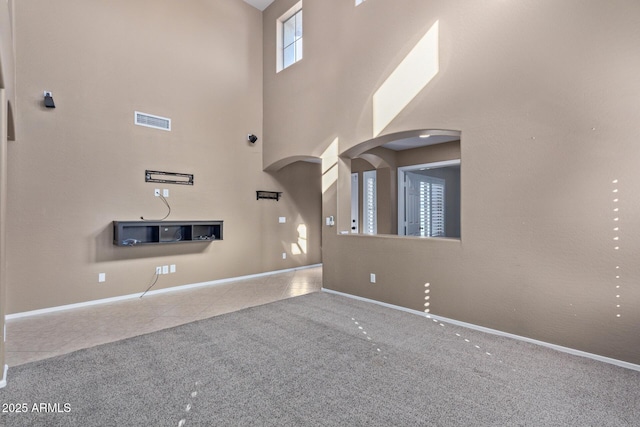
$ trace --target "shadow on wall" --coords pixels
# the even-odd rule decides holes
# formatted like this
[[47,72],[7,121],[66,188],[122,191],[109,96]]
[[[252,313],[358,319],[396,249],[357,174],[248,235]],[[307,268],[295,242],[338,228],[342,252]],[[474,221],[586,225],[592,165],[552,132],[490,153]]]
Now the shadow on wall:
[[320,160],[307,158],[303,161],[296,161],[283,167],[279,170],[270,172],[283,192],[283,196],[288,204],[281,207],[287,211],[278,211],[294,223],[287,227],[287,236],[279,236],[283,239],[281,249],[303,264],[313,264],[321,262],[320,248],[321,234],[322,202],[322,170]]
[[213,242],[200,242],[180,243],[165,245],[152,245],[127,247],[117,246],[113,244],[114,235],[113,230],[113,225],[110,223],[97,233],[89,237],[89,247],[93,246],[94,250],[89,252],[89,257],[88,261],[92,263],[134,259],[155,258],[167,256],[195,254],[206,252],[208,245]]

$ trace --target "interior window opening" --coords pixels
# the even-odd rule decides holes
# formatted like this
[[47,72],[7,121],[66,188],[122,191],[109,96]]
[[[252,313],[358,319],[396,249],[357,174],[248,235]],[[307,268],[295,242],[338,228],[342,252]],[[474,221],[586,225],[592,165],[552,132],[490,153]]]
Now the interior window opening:
[[460,238],[460,160],[452,160],[450,161],[433,163],[398,168],[398,213],[398,235],[425,237],[439,237]]
[[428,238],[440,238],[461,239],[461,174],[460,133],[455,131],[416,131],[415,135],[396,139],[385,137],[385,141],[378,145],[367,142],[372,147],[351,159],[351,234],[388,235]]

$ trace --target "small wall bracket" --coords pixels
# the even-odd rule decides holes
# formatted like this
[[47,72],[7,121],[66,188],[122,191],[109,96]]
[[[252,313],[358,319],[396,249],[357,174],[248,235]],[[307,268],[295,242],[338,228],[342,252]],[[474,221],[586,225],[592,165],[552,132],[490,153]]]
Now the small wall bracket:
[[282,192],[270,191],[269,191],[260,190],[256,191],[256,198],[257,200],[264,199],[269,199],[278,201],[282,194]]
[[176,173],[159,171],[145,170],[145,182],[164,183],[171,184],[190,185],[194,185],[194,174]]

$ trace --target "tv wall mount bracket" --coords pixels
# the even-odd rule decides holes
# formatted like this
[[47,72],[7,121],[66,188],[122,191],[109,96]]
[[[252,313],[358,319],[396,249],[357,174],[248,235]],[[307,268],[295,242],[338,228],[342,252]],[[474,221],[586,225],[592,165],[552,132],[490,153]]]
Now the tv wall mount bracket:
[[194,174],[178,173],[160,171],[146,170],[145,173],[145,182],[163,183],[170,184],[190,185],[194,185]]

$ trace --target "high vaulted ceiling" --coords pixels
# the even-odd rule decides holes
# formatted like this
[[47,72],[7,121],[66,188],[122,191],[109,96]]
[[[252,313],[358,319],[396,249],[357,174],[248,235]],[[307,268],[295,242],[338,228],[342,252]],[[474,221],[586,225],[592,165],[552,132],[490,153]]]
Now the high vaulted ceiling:
[[243,0],[247,3],[262,11],[268,7],[274,0]]

